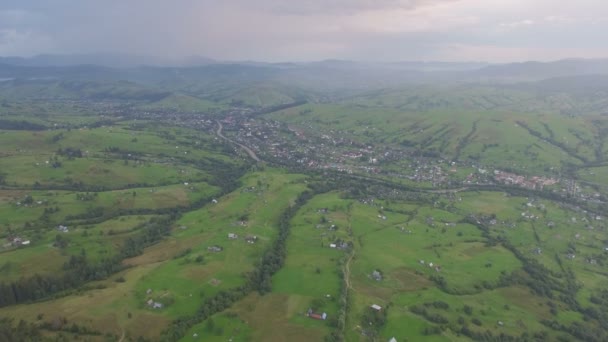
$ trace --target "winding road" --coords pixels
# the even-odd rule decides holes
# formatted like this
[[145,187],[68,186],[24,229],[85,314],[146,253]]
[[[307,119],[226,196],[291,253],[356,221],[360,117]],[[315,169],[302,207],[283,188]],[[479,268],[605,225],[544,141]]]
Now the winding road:
[[238,146],[247,152],[248,155],[257,162],[261,162],[261,161],[257,156],[251,149],[244,145],[230,139],[226,137],[222,134],[223,124],[222,126],[221,122],[216,120],[218,127],[216,134],[221,138],[229,142]]

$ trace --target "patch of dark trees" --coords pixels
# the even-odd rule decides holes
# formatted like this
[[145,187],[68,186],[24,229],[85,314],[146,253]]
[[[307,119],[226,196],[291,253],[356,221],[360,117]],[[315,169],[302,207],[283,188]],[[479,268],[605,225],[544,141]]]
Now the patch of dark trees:
[[300,106],[305,104],[308,102],[305,100],[299,100],[290,103],[277,105],[261,109],[253,113],[252,116],[259,116],[291,108]]
[[566,305],[569,310],[580,312],[583,316],[583,322],[574,322],[569,325],[564,325],[554,320],[542,320],[542,324],[556,331],[563,331],[581,340],[588,341],[608,341],[608,290],[602,290],[590,297],[590,302],[596,305],[583,307],[575,297],[582,286],[576,280],[576,276],[572,270],[564,266],[558,255],[554,258],[561,269],[561,273],[548,269],[538,261],[525,255],[506,239],[492,235],[488,226],[483,223],[488,218],[469,216],[463,221],[475,226],[482,231],[482,235],[487,239],[487,244],[492,245],[500,244],[511,252],[522,263],[524,272],[516,271],[510,274],[502,274],[499,281],[499,286],[522,285],[527,287],[538,296],[550,299],[550,311],[553,315],[557,315],[557,307],[552,300],[556,300]]
[[16,121],[0,119],[0,129],[7,130],[17,130],[40,131],[48,129],[46,126],[22,120],[20,121]]
[[66,157],[71,160],[75,158],[80,158],[84,157],[82,151],[78,148],[66,147],[64,148],[60,148],[56,151],[57,155],[63,156]]
[[575,150],[567,146],[563,143],[552,138],[543,136],[541,132],[537,131],[530,127],[525,122],[521,121],[516,121],[516,123],[525,129],[533,136],[559,148],[564,151],[570,156],[579,160],[585,164],[589,163],[589,160],[585,157],[577,154]]
[[16,326],[13,322],[13,319],[7,318],[0,318],[0,341],[10,342],[31,341],[45,341],[38,328],[32,323],[28,323],[22,320],[17,323]]
[[105,279],[109,276],[124,269],[122,260],[142,254],[144,248],[156,243],[169,234],[171,225],[178,217],[176,214],[168,216],[153,218],[141,229],[139,234],[126,240],[116,256],[93,264],[87,257],[84,251],[79,255],[72,256],[63,266],[64,273],[60,275],[36,275],[8,283],[4,282],[0,283],[0,307],[37,301],[60,295],[82,286],[89,281]]
[[476,133],[477,129],[477,125],[479,121],[479,119],[473,122],[471,130],[465,137],[461,138],[456,148],[455,153],[455,159],[457,160],[459,159],[463,149],[468,145]]
[[388,313],[388,309],[390,308],[390,304],[380,310],[376,310],[371,308],[366,308],[363,312],[360,322],[360,326],[364,327],[363,333],[369,338],[367,339],[374,341],[378,339],[380,332],[385,325],[387,321]]
[[[339,302],[339,309],[335,316],[329,319],[329,324],[332,329],[330,333],[324,337],[325,342],[339,342],[344,341],[344,332],[346,325],[346,319],[349,308],[349,291],[348,284],[345,279],[345,275],[344,268],[341,268],[339,274],[342,281],[342,286],[340,287]],[[342,261],[347,262],[346,260],[352,255],[353,251],[351,249],[350,254],[344,256]]]

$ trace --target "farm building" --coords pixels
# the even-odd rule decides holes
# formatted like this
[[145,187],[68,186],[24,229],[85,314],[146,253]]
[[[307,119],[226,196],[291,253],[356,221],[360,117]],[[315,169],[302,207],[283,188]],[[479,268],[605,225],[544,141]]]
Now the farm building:
[[9,238],[8,240],[10,241],[11,245],[16,246],[21,245],[23,243],[23,239],[20,237],[15,237],[11,239]]
[[154,309],[161,309],[163,308],[163,304],[155,301],[151,299],[149,299],[146,303],[148,306],[153,308]]
[[210,246],[206,249],[208,249],[208,251],[213,252],[221,252],[223,249],[223,247],[216,245],[212,245],[214,246]]
[[238,235],[233,233],[229,233],[228,236],[229,239],[237,239],[238,237]]
[[381,311],[382,309],[382,307],[376,304],[373,304],[369,307],[376,311]]
[[310,307],[307,312],[307,316],[310,318],[320,320],[325,320],[327,319],[327,315],[325,312],[321,314],[315,313],[313,311]]

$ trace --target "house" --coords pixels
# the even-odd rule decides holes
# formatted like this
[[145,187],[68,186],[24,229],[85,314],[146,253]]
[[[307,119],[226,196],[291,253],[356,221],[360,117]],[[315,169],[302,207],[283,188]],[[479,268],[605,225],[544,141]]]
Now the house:
[[152,306],[155,309],[161,309],[163,308],[163,304],[158,302],[154,302]]
[[30,240],[24,240],[26,241],[22,241],[21,244],[23,246],[31,245],[30,244]]
[[223,247],[217,245],[213,245],[208,247],[208,251],[213,252],[221,252],[223,249]]
[[329,247],[332,248],[337,248],[337,245],[334,243],[330,243]]
[[327,314],[325,313],[320,314],[316,313],[313,312],[312,308],[309,308],[306,315],[310,318],[320,320],[326,320],[327,318]]
[[393,337],[387,342],[397,342],[396,338],[394,337]]
[[218,202],[216,199],[212,199],[212,203],[215,204],[219,203]]
[[374,270],[371,275],[371,279],[372,278],[377,281],[381,281],[383,278],[383,277],[380,271],[376,270]]
[[229,239],[237,239],[238,237],[238,235],[233,233],[229,233],[228,236]]
[[21,237],[15,237],[11,239],[9,239],[9,240],[13,246],[17,246],[22,244],[23,241]]
[[369,307],[376,311],[381,311],[382,309],[382,307],[376,304],[373,304]]
[[248,235],[250,236],[245,237],[245,241],[250,244],[255,244],[253,243],[257,242],[257,238],[258,240],[257,236],[253,235],[254,236]]
[[146,292],[147,296],[148,295],[152,293],[152,289],[148,288]]
[[155,302],[151,299],[150,299],[146,302],[148,306],[152,306],[154,303]]
[[59,231],[65,233],[69,232],[69,230],[67,226],[59,225],[57,229]]

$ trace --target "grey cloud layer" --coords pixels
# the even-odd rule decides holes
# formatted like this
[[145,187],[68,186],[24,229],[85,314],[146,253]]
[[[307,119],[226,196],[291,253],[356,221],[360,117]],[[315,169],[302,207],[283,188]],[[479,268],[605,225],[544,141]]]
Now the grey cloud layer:
[[297,1],[277,0],[93,0],[87,1],[65,0],[5,0],[0,2],[0,55],[12,54],[112,52],[169,56],[203,55],[224,59],[299,60],[334,58],[374,60],[445,59],[470,60],[513,60],[608,56],[608,44],[603,37],[608,30],[608,3],[602,0],[580,0],[575,3],[546,0],[320,0]]
[[456,1],[458,0],[327,0],[295,1],[273,0],[266,0],[246,2],[235,0],[227,0],[230,3],[277,13],[305,15],[316,14],[353,14],[363,11],[387,9],[412,9],[423,6],[438,3]]

